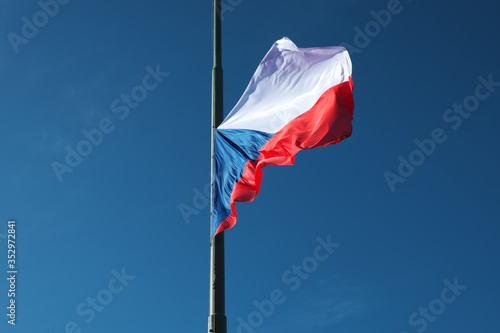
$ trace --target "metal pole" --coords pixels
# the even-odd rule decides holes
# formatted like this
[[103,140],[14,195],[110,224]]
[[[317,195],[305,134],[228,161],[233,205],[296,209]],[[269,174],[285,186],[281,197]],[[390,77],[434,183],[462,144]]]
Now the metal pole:
[[[210,299],[208,329],[208,333],[227,333],[227,320],[225,314],[225,278],[224,255],[224,232],[221,232],[211,240],[210,275]],[[223,77],[221,55],[222,51],[221,42],[221,0],[214,0],[214,5],[213,52],[214,61],[212,75],[212,119],[211,148],[211,195],[210,218],[210,224],[212,229],[212,220],[214,188],[213,189],[214,164],[215,129],[219,126],[223,119]]]

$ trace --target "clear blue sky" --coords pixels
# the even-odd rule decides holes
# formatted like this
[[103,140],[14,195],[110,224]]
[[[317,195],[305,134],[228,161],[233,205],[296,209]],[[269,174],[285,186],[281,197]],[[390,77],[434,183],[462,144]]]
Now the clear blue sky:
[[[300,47],[351,45],[355,105],[352,136],[337,145],[298,153],[295,166],[265,168],[261,192],[253,203],[238,204],[238,224],[226,234],[226,280],[228,332],[400,333],[427,332],[499,332],[498,314],[500,293],[498,259],[500,243],[498,124],[500,120],[499,5],[492,1],[428,1],[224,0],[223,51],[225,114],[235,105],[256,67],[273,42],[286,35]],[[212,43],[212,1],[72,1],[56,6],[48,0],[45,15],[37,1],[0,0],[0,154],[0,225],[1,269],[7,276],[7,219],[17,219],[17,246],[16,327],[7,324],[8,282],[0,283],[2,331],[27,333],[94,332],[207,332],[209,273],[209,211],[202,193],[209,180]],[[318,246],[318,238],[336,244],[328,250]],[[180,207],[191,207],[189,219],[181,214]]]

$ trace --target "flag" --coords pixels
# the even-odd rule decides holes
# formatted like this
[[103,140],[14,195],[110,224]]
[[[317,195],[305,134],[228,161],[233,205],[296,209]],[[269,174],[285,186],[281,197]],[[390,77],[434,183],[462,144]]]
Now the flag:
[[236,105],[216,130],[214,157],[214,190],[211,232],[213,236],[234,226],[237,218],[235,203],[252,201],[259,192],[262,176],[262,168],[267,165],[290,165],[294,163],[295,154],[300,150],[314,148],[334,144],[351,135],[354,104],[352,94],[351,61],[345,47],[299,48],[287,38],[276,41],[259,65],[244,93]]

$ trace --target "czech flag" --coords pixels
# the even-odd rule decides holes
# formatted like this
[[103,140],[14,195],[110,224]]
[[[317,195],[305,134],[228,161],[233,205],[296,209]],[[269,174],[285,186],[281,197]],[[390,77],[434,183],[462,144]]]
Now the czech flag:
[[211,236],[233,227],[237,219],[235,203],[252,201],[259,192],[262,176],[262,168],[267,165],[290,165],[294,163],[294,156],[300,150],[314,148],[334,144],[351,135],[354,104],[352,93],[353,86],[351,77],[352,69],[350,57],[344,47],[298,48],[289,38],[283,38],[273,45],[259,65],[242,97],[223,122],[216,130],[215,145],[214,180],[214,195]]

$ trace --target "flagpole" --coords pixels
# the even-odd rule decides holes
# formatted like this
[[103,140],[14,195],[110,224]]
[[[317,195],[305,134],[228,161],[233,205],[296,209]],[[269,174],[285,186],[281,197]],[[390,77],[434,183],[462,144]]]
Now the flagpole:
[[[221,232],[213,238],[210,244],[211,249],[210,264],[210,299],[208,329],[208,333],[227,333],[227,320],[225,314],[225,278],[224,255],[224,232]],[[211,124],[212,128],[211,137],[211,195],[210,218],[210,224],[212,229],[213,204],[214,190],[214,160],[215,130],[219,126],[223,119],[223,77],[221,56],[222,52],[221,41],[221,0],[214,0],[214,4],[213,12],[214,16],[213,39],[213,57],[214,59],[212,75],[212,119]]]

